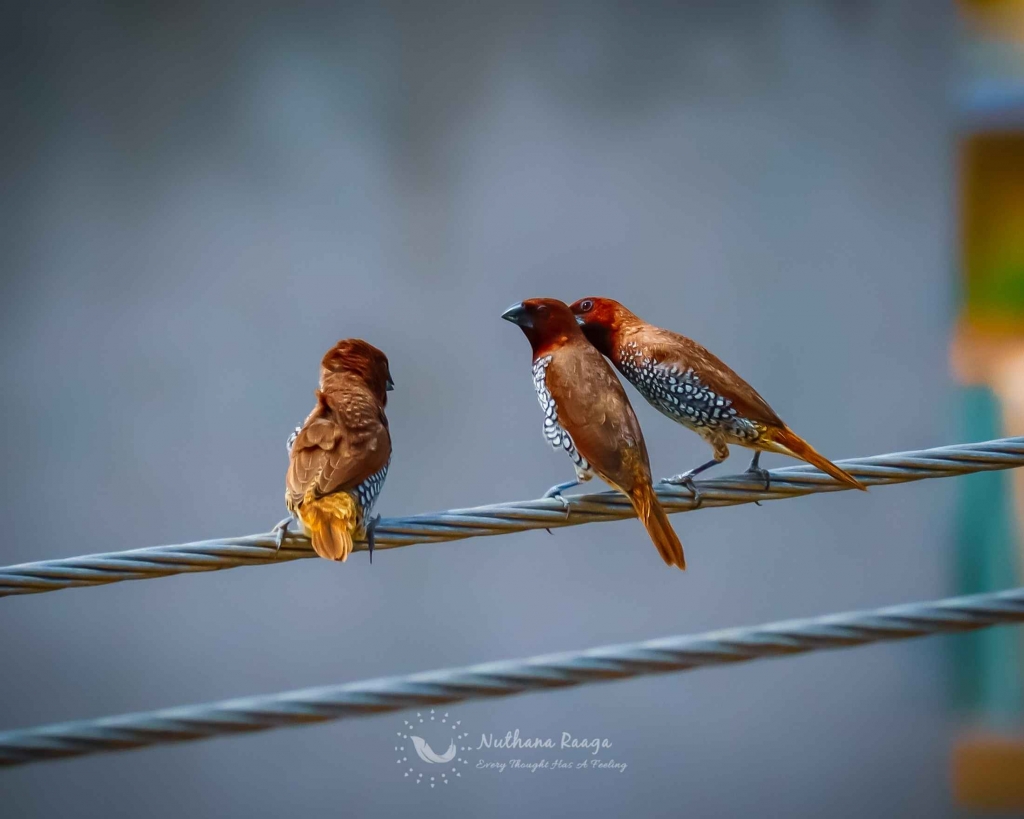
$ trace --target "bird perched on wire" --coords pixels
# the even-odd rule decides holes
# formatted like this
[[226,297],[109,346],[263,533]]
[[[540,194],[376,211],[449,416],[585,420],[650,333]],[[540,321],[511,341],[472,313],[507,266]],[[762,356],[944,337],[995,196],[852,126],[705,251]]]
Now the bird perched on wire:
[[286,477],[285,501],[292,518],[284,519],[276,528],[279,548],[291,520],[297,518],[319,556],[327,559],[345,561],[352,550],[354,538],[366,538],[372,560],[374,530],[381,517],[371,518],[372,509],[385,481],[392,452],[391,440],[385,410],[388,392],[394,388],[387,358],[383,352],[359,338],[338,341],[322,358],[315,406],[303,424],[289,437],[289,465]]
[[587,342],[567,305],[554,299],[529,299],[508,309],[501,317],[521,327],[533,348],[533,379],[538,398],[545,415],[543,431],[545,437],[554,448],[564,450],[572,460],[577,479],[553,486],[544,496],[560,498],[568,510],[568,502],[561,496],[563,491],[591,478],[595,473],[627,496],[666,564],[685,569],[683,549],[653,489],[648,455],[641,429],[626,394],[614,373],[599,353]]
[[730,443],[755,450],[748,471],[763,480],[766,490],[770,484],[769,473],[758,465],[761,451],[780,453],[798,458],[816,467],[847,486],[866,491],[866,487],[851,475],[822,456],[788,427],[762,397],[730,368],[700,344],[682,335],[648,324],[613,299],[590,297],[573,302],[571,309],[588,340],[616,366],[650,404],[666,416],[698,433],[713,449],[714,459],[663,482],[687,486],[699,505],[701,495],[692,481],[695,476],[728,458]]

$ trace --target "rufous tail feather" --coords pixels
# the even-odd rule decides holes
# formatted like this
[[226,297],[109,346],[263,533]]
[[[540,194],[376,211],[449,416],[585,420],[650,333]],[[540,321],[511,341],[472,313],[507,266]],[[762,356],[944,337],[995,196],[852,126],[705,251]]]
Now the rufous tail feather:
[[665,563],[685,570],[685,558],[681,543],[670,523],[667,516],[658,499],[651,484],[646,483],[638,486],[628,494],[636,512]]
[[319,498],[313,498],[308,495],[298,511],[300,519],[310,536],[314,550],[322,558],[345,562],[353,547],[353,535],[358,526],[359,510],[356,501],[346,492],[339,492]]
[[769,429],[762,439],[769,441],[771,450],[792,456],[811,464],[841,483],[863,491],[867,491],[867,487],[850,474],[827,459],[819,453],[809,444],[787,427],[780,429]]

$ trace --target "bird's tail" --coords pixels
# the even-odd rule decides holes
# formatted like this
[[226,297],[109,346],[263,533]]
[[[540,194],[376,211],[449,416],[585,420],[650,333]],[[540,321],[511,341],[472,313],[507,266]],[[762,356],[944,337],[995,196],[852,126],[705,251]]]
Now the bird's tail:
[[841,483],[863,491],[867,491],[867,487],[850,474],[827,459],[819,453],[809,444],[787,427],[769,429],[766,434],[762,436],[759,443],[769,443],[766,449],[795,457],[804,461],[816,467]]
[[358,526],[359,510],[355,499],[347,492],[339,492],[319,498],[307,497],[299,509],[298,514],[311,539],[314,550],[321,558],[345,562],[353,547],[353,534]]
[[682,546],[667,517],[650,483],[645,482],[637,486],[631,491],[627,493],[634,508],[665,563],[685,570],[685,559]]

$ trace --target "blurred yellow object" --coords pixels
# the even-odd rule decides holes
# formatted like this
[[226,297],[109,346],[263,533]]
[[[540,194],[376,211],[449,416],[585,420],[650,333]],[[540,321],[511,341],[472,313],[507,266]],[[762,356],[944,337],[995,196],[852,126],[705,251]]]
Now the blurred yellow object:
[[999,335],[1006,336],[1016,330],[1024,339],[1024,133],[982,133],[964,140],[961,157],[961,222],[962,226],[961,261],[965,277],[964,306],[966,319],[973,325],[992,329]]
[[1024,812],[1024,737],[1009,736],[985,732],[973,732],[958,739],[953,747],[951,763],[951,777],[954,799],[959,807],[973,811]]
[[1024,43],[1024,0],[960,0],[960,5],[967,19],[980,35],[990,38]]

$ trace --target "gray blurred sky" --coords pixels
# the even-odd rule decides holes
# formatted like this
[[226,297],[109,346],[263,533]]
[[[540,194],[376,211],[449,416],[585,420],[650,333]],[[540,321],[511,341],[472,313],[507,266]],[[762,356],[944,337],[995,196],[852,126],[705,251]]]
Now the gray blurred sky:
[[[797,431],[834,459],[951,442],[954,401],[946,360],[953,282],[952,4],[919,0],[880,2],[624,4],[184,4],[6,3],[0,17],[0,442],[4,563],[261,531],[281,517],[286,434],[310,409],[320,354],[338,338],[360,335],[388,352],[397,386],[389,410],[396,454],[379,507],[385,516],[529,497],[572,474],[570,462],[543,443],[525,339],[497,317],[509,303],[530,296],[612,295],[649,319],[700,339],[747,377]],[[675,517],[691,570],[666,571],[636,521],[400,550],[340,566],[315,561],[5,600],[0,615],[0,727],[13,727],[933,597],[950,591],[949,481]],[[425,794],[397,776],[391,739],[402,719],[395,716],[17,769],[0,776],[4,816],[523,815],[782,815],[952,815],[944,774],[955,721],[947,706],[943,644],[932,640],[454,707],[472,732],[608,736],[627,773],[471,773],[454,788]],[[635,399],[657,475],[673,474],[706,458],[704,444]]]

